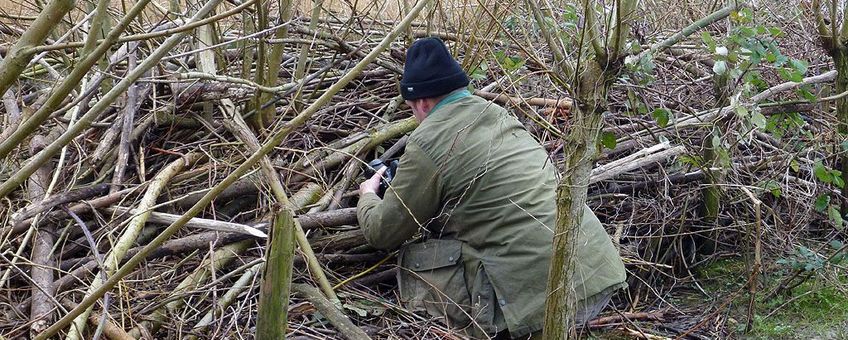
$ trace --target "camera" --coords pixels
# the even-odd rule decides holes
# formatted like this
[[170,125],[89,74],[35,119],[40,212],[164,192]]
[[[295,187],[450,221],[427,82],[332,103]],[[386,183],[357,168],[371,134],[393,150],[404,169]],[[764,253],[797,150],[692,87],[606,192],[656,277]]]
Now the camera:
[[384,167],[387,167],[387,169],[384,173],[381,179],[379,188],[376,194],[381,198],[383,197],[390,184],[393,179],[398,167],[398,160],[394,160],[390,162],[387,162],[380,159],[375,159],[369,162],[365,170],[365,177],[368,178],[372,177],[375,173]]

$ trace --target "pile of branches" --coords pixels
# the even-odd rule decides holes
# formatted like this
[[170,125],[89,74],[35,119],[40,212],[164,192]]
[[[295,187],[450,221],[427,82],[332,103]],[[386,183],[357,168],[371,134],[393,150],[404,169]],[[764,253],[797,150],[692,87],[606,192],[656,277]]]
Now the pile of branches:
[[[544,75],[544,65],[532,62],[516,70],[492,51],[525,56],[528,61],[551,59],[533,47],[536,36],[498,33],[506,28],[481,20],[477,27],[449,27],[437,32],[421,21],[384,21],[362,16],[271,19],[251,1],[215,6],[213,0],[182,15],[145,9],[163,21],[134,22],[129,9],[119,16],[104,10],[85,15],[57,0],[43,11],[72,12],[43,46],[26,39],[40,21],[34,17],[5,15],[4,41],[18,41],[29,54],[12,82],[1,79],[4,117],[0,139],[0,222],[0,288],[0,335],[21,339],[43,332],[96,291],[107,291],[75,326],[61,328],[72,339],[103,334],[109,338],[233,338],[253,335],[268,233],[283,196],[299,223],[288,328],[293,338],[449,338],[458,336],[429,319],[402,309],[394,295],[395,254],[368,247],[355,221],[356,190],[367,161],[402,149],[404,137],[418,125],[396,91],[407,43],[418,36],[439,34],[470,70],[488,66],[473,82],[476,94],[511,108],[543,144],[556,164],[572,103]],[[808,202],[823,189],[814,184],[811,157],[787,146],[793,139],[778,140],[762,132],[728,128],[730,139],[745,140],[730,153],[730,167],[720,179],[728,200],[717,222],[701,223],[698,199],[709,170],[678,160],[699,154],[707,130],[704,122],[721,121],[732,127],[743,123],[728,106],[717,109],[711,93],[709,56],[674,48],[657,56],[656,66],[663,79],[648,86],[621,83],[611,96],[605,131],[618,140],[604,151],[592,175],[589,203],[609,229],[630,270],[632,293],[616,305],[636,311],[668,311],[661,303],[670,289],[659,283],[692,281],[691,267],[731,249],[763,248],[784,251],[798,242],[790,238],[798,228],[821,222]],[[660,126],[650,114],[629,114],[628,90],[650,106],[672,109],[671,124]],[[700,334],[706,328],[689,314],[674,333]],[[510,8],[488,14],[495,23],[521,12]],[[768,197],[775,188],[762,185],[761,178],[776,178],[781,198]],[[1,48],[5,60],[17,60],[20,45]],[[695,248],[711,242],[716,251],[704,258]],[[790,84],[759,97],[760,102],[795,85]],[[828,132],[828,125],[809,124],[814,134]],[[782,173],[792,162],[801,160],[797,172]],[[782,236],[766,240],[745,238],[768,233]],[[439,22],[439,10],[431,10],[427,23]],[[700,318],[714,316],[715,309],[697,311]],[[112,26],[96,24],[102,17],[112,18]],[[8,61],[0,73],[16,70]],[[809,82],[830,80],[826,75]]]

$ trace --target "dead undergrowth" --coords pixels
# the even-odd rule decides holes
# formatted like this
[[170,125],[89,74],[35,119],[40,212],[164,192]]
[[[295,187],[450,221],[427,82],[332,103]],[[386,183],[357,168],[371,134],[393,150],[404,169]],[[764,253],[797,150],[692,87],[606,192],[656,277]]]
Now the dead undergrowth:
[[[14,186],[0,203],[0,335],[8,339],[26,338],[45,329],[81,301],[105,265],[97,256],[129,260],[254,153],[238,135],[242,126],[232,115],[243,115],[260,142],[276,134],[350,71],[360,73],[268,154],[318,260],[299,251],[295,260],[295,293],[289,308],[289,338],[344,338],[307,288],[331,284],[345,315],[372,338],[459,339],[437,322],[404,310],[396,300],[394,255],[367,247],[352,212],[364,162],[383,154],[416,126],[395,90],[408,41],[432,33],[444,38],[472,77],[475,92],[512,109],[558,163],[562,132],[567,134],[570,100],[553,85],[538,61],[551,58],[539,43],[538,31],[519,2],[436,3],[362,71],[354,68],[395,26],[400,17],[383,18],[387,10],[376,2],[323,12],[313,21],[308,10],[295,12],[284,37],[259,28],[254,6],[232,0],[217,7],[216,14],[234,12],[203,33],[191,33],[117,96],[108,94],[170,37],[203,4],[191,3],[175,13],[149,8],[123,34],[138,39],[114,45],[0,163],[0,183],[14,181],[25,167],[94,108],[102,109],[72,138]],[[750,324],[752,337],[785,337],[776,321],[793,319],[787,311],[805,313],[810,297],[830,300],[833,311],[845,307],[844,230],[839,206],[845,199],[839,188],[837,155],[843,151],[836,128],[830,59],[821,50],[803,3],[758,4],[710,25],[660,54],[629,60],[628,71],[614,87],[602,137],[603,151],[594,172],[588,201],[620,249],[629,273],[629,290],[616,297],[613,309],[591,324],[592,336],[711,338],[743,337]],[[258,168],[251,170],[214,198],[191,222],[154,250],[96,304],[83,337],[102,331],[108,338],[251,338],[254,332],[266,231],[276,209],[274,193]],[[88,28],[81,19],[57,22],[53,34],[3,97],[2,144],[39,111],[79,61]],[[646,14],[633,31],[633,55],[718,9],[713,3],[689,2],[671,5],[647,0],[638,9]],[[261,47],[283,46],[278,82],[269,87],[256,80]],[[0,14],[3,56],[32,21],[25,14],[3,7],[10,15]],[[721,191],[721,206],[716,221],[702,219],[702,192],[711,177]],[[579,11],[568,3],[551,10],[564,28],[581,24]],[[729,104],[719,106],[715,78],[722,66],[731,75]],[[274,112],[267,124],[255,125],[256,98],[265,93]],[[722,145],[717,162],[707,163],[702,154],[708,140]],[[764,45],[763,63],[750,63],[751,48]],[[67,18],[86,18],[88,5],[79,3]],[[113,25],[127,10],[115,6],[108,11]],[[403,13],[403,2],[387,4]],[[316,270],[326,274],[326,282],[316,278]],[[716,286],[716,273],[728,284]]]

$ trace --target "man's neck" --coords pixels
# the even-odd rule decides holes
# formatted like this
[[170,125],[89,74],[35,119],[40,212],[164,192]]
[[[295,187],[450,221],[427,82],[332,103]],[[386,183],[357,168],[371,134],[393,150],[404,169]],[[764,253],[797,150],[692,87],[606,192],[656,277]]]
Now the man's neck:
[[456,89],[445,95],[440,97],[438,101],[428,113],[428,116],[434,112],[440,107],[451,103],[466,96],[470,95],[470,93],[465,86],[460,88]]

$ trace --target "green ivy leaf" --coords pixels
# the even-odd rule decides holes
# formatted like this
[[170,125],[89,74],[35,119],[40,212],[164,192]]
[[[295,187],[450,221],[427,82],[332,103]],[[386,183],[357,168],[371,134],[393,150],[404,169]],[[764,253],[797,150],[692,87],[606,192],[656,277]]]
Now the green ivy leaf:
[[800,171],[800,165],[798,161],[794,159],[790,161],[790,168],[796,173]]
[[751,116],[751,121],[757,128],[762,129],[766,127],[767,120],[765,116],[758,110],[754,112],[753,112]]
[[797,91],[799,95],[808,101],[813,102],[817,101],[817,96],[810,91],[810,87],[809,85],[805,85],[801,87],[800,87]]
[[777,58],[777,57],[774,53],[770,52],[765,55],[766,62],[772,63],[776,62]]
[[835,224],[838,229],[842,229],[843,225],[843,218],[840,212],[838,207],[834,206],[830,206],[828,210],[828,216],[833,223]]
[[727,71],[727,65],[725,61],[720,60],[715,62],[712,69],[713,71],[716,75],[722,75],[726,73]]
[[716,47],[716,43],[715,41],[707,31],[703,31],[701,34],[701,38],[704,43],[708,48],[709,52],[714,52]]
[[818,196],[815,202],[814,206],[817,212],[824,212],[824,210],[828,207],[830,200],[830,196],[826,194],[821,194],[823,195]]
[[843,188],[845,184],[842,175],[841,171],[837,170],[831,170],[830,173],[831,173],[832,181],[833,184],[840,188]]
[[781,68],[777,70],[781,78],[787,81],[798,82],[799,82],[803,81],[803,74],[794,69],[788,68]]
[[817,160],[814,165],[813,171],[815,175],[818,180],[824,183],[830,184],[833,180],[831,172],[822,164],[821,160]]
[[653,111],[652,116],[661,128],[665,128],[668,124],[670,118],[670,114],[668,110],[664,108],[658,108]]
[[763,185],[763,189],[767,190],[768,191],[776,198],[780,198],[782,193],[781,187],[780,187],[779,183],[773,180],[767,180]]
[[805,61],[793,58],[788,62],[791,67],[802,75],[806,73],[808,64]]
[[829,242],[830,247],[835,250],[837,250],[843,247],[844,245],[844,243],[842,241],[838,240],[833,240]]
[[488,65],[486,61],[482,61],[480,65],[470,72],[470,77],[475,80],[482,80],[487,78],[487,75]]
[[613,149],[616,147],[617,143],[617,138],[612,132],[604,131],[601,134],[601,143],[605,148],[609,149]]
[[716,149],[720,149],[722,146],[721,140],[719,136],[717,134],[713,134],[711,141],[711,144],[712,148]]
[[740,26],[739,28],[739,32],[740,36],[748,38],[752,38],[756,35],[756,31],[750,27]]
[[703,163],[703,159],[701,156],[681,155],[679,157],[678,155],[678,160],[681,164],[686,165],[690,165],[694,167],[702,167]]

